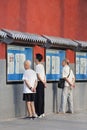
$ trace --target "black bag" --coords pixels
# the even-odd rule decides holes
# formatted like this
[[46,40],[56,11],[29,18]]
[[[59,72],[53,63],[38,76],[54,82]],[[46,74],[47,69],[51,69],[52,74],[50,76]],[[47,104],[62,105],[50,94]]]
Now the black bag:
[[[59,88],[63,89],[65,86],[65,79],[64,78],[60,78],[58,84],[58,88]],[[70,68],[69,73],[67,77],[67,79],[70,75],[70,72],[71,70]]]
[[59,88],[63,89],[65,85],[65,79],[64,78],[60,78],[59,82],[58,83],[58,88]]

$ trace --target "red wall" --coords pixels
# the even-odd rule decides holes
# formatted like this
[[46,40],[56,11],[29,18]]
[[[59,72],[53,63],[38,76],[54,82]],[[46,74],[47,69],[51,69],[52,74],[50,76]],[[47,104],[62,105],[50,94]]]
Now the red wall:
[[0,0],[0,28],[6,28],[8,29],[21,31],[33,33],[50,35],[68,38],[80,40],[87,40],[87,0],[46,0]]
[[87,40],[87,35],[86,37],[87,31],[87,0],[46,0],[5,0],[0,0],[0,28],[5,28],[27,32],[34,33],[50,35],[64,37],[75,39],[83,40]]
[[38,46],[35,46],[34,49],[34,61],[36,57],[37,52],[38,53],[40,53],[43,57],[43,63],[45,60],[45,49],[42,48]]
[[70,63],[75,63],[75,55],[74,51],[71,50],[67,50],[66,52],[66,56],[68,60],[69,58]]
[[65,6],[64,7],[65,12],[64,15],[64,37],[68,37],[72,39],[84,40],[87,40],[87,0],[75,0],[69,1],[71,0],[66,0],[64,3]]
[[0,43],[0,59],[5,59],[6,55],[6,48],[5,44]]
[[26,31],[31,33],[35,33],[51,35],[59,35],[60,27],[60,18],[59,20],[60,14],[60,10],[58,5],[60,5],[60,0],[14,0],[16,1],[8,0],[0,0],[0,28],[6,28],[15,30]]

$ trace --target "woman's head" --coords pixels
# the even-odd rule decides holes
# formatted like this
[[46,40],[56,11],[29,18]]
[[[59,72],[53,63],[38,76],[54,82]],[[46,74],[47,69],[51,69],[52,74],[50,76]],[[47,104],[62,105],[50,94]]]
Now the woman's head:
[[42,55],[38,53],[37,55],[36,53],[36,58],[35,62],[37,63],[42,61],[43,57]]

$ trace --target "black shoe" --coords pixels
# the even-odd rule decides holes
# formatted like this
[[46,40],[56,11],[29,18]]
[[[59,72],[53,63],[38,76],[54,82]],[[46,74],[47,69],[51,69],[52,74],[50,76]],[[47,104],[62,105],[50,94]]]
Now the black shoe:
[[27,116],[23,119],[32,119],[34,117]]
[[65,112],[71,114],[74,112],[68,111]]

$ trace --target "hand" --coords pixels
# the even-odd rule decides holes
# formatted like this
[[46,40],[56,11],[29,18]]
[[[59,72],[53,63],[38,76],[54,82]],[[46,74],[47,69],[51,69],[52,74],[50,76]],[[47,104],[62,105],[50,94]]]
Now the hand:
[[75,84],[73,84],[74,89],[75,88]]
[[36,87],[32,88],[32,92],[36,92],[36,88],[34,88]]
[[46,89],[47,86],[45,81],[43,81],[44,86]]
[[33,92],[33,88],[29,89]]
[[75,84],[71,84],[71,87],[75,88]]

